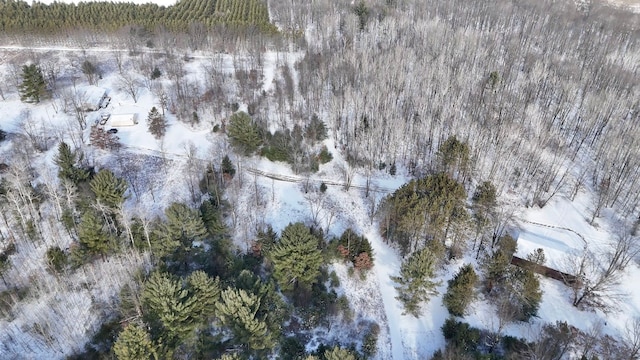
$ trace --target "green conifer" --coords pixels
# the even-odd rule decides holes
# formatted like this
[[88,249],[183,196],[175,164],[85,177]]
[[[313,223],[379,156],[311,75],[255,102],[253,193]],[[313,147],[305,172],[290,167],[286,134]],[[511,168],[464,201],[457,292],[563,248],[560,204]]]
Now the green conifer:
[[60,142],[58,149],[58,154],[54,160],[59,169],[58,176],[62,179],[69,180],[76,184],[87,179],[89,176],[89,172],[83,169],[76,167],[76,155],[65,142]]
[[231,140],[232,145],[241,151],[246,155],[249,155],[255,152],[260,145],[261,142],[257,126],[253,122],[250,116],[244,112],[239,112],[232,115],[226,130],[228,135]]
[[149,132],[157,139],[161,139],[166,133],[167,126],[167,122],[164,116],[158,112],[157,107],[152,107],[148,115],[147,122]]
[[449,313],[455,316],[463,316],[467,307],[473,300],[473,293],[475,285],[479,278],[470,264],[465,264],[458,272],[453,279],[448,281],[448,288],[443,298],[443,302]]
[[336,346],[331,349],[324,352],[324,356],[325,360],[356,360],[355,356],[349,350],[341,348],[342,347]]
[[228,175],[232,179],[235,174],[235,168],[228,155],[225,155],[222,161],[221,168],[222,166],[222,173]]
[[20,84],[18,89],[20,94],[21,101],[29,103],[38,103],[42,100],[47,97],[46,83],[41,69],[35,64],[31,64],[29,65],[24,65],[22,69],[22,83]]
[[82,247],[85,250],[90,254],[97,255],[102,255],[107,253],[111,245],[109,236],[103,229],[103,223],[99,217],[92,211],[90,210],[85,212],[79,225],[78,232],[79,240]]
[[187,288],[189,292],[196,300],[193,307],[193,317],[202,321],[214,315],[215,311],[215,304],[219,301],[221,292],[219,279],[212,279],[203,271],[196,271],[188,276],[187,281],[188,286]]
[[266,322],[262,319],[257,319],[256,314],[260,306],[260,298],[241,289],[234,289],[230,288],[223,291],[221,295],[221,301],[216,304],[216,312],[222,323],[230,329],[234,335],[237,342],[248,345],[249,349],[256,350],[268,349],[273,346],[274,342],[269,333]]
[[405,310],[405,314],[410,314],[416,317],[420,316],[420,304],[424,301],[428,301],[430,297],[437,294],[435,287],[440,284],[431,280],[435,275],[435,267],[436,259],[428,248],[423,249],[414,253],[401,265],[400,276],[392,276],[390,279],[399,285],[395,287],[398,293],[397,299],[402,302]]
[[98,202],[102,205],[104,205],[112,209],[115,209],[122,205],[125,199],[124,195],[127,189],[127,184],[125,180],[117,177],[108,169],[103,169],[98,172],[90,182],[90,186],[94,193]]
[[138,360],[159,359],[159,358],[154,345],[148,333],[140,326],[134,323],[131,323],[124,328],[120,333],[117,340],[113,346],[113,350],[118,360]]
[[189,296],[188,290],[182,288],[179,280],[171,278],[167,273],[154,272],[145,284],[142,296],[143,303],[148,312],[152,326],[164,341],[163,342],[170,347],[179,343],[190,337],[197,325],[194,308],[197,301],[195,297]]
[[207,233],[207,229],[198,211],[189,207],[182,203],[173,203],[165,210],[165,214],[168,220],[162,225],[162,231],[165,237],[174,240],[179,240],[188,243],[191,241],[203,239]]
[[270,251],[269,255],[274,267],[274,276],[283,291],[293,290],[298,286],[308,289],[316,282],[323,262],[323,258],[321,252],[318,248],[318,239],[310,233],[309,229],[302,223],[289,224],[283,231],[279,241]]

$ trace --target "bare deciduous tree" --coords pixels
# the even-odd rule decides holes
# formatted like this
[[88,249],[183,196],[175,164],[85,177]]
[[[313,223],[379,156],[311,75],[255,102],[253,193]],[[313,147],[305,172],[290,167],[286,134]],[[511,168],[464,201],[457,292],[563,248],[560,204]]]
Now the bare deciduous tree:
[[134,103],[137,103],[138,97],[140,93],[142,84],[137,78],[136,76],[125,72],[119,75],[117,84],[120,89],[125,92],[132,97]]
[[629,261],[632,253],[637,254],[637,247],[629,244],[630,237],[620,236],[616,240],[611,242],[604,254],[597,256],[585,248],[580,255],[568,255],[566,264],[570,272],[579,280],[571,284],[573,292],[572,304],[577,307],[583,306],[594,307],[606,312],[616,308],[625,297],[619,288],[621,274],[624,268]]

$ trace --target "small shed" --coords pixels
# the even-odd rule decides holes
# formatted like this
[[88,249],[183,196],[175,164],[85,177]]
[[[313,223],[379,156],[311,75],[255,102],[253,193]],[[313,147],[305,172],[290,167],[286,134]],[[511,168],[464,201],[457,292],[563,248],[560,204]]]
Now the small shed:
[[137,114],[133,113],[129,114],[115,114],[111,115],[110,119],[110,123],[111,127],[122,127],[133,126],[137,124],[138,122],[137,118]]
[[79,105],[83,111],[95,111],[108,105],[110,98],[108,97],[106,89],[96,86],[90,85],[78,89],[77,93],[78,95]]

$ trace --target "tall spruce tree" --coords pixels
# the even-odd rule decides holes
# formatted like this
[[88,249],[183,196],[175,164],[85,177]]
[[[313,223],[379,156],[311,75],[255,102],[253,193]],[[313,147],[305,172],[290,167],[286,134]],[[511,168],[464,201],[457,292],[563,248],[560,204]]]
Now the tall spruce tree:
[[86,77],[89,84],[94,85],[96,84],[96,80],[100,77],[99,70],[95,64],[88,60],[86,60],[82,63],[81,68],[82,73],[86,76]]
[[463,316],[467,307],[473,300],[474,287],[478,280],[478,277],[471,264],[465,264],[458,272],[453,279],[448,281],[448,288],[443,298],[443,302],[449,313],[455,316]]
[[134,323],[130,323],[121,331],[113,347],[113,350],[118,360],[147,360],[152,359],[157,360],[159,357],[156,348],[147,332],[140,326]]
[[79,241],[83,249],[87,251],[89,254],[96,255],[104,255],[111,249],[110,237],[103,229],[104,224],[101,220],[92,210],[88,210],[83,215],[78,228],[78,233]]
[[430,297],[437,294],[435,287],[440,284],[431,280],[435,275],[435,267],[436,261],[435,257],[427,247],[414,253],[401,265],[400,276],[392,276],[391,280],[397,284],[396,289],[398,293],[397,299],[402,302],[406,314],[410,314],[416,317],[420,316],[420,304],[424,301],[428,301]]
[[58,149],[58,154],[54,160],[59,169],[58,175],[61,179],[68,180],[76,184],[87,179],[89,176],[89,172],[83,169],[76,167],[77,156],[65,142],[60,142]]
[[125,180],[117,177],[108,169],[102,169],[93,178],[90,183],[90,186],[96,197],[96,199],[99,203],[112,209],[115,209],[121,206],[125,199],[125,193],[127,189],[127,184]]
[[321,252],[318,247],[318,240],[303,223],[289,224],[283,231],[279,241],[269,252],[269,257],[273,263],[274,271],[274,276],[283,291],[288,291],[296,289],[299,286],[306,289],[310,289],[312,285],[316,282],[322,265],[324,261]]
[[47,97],[47,88],[43,73],[37,64],[31,64],[29,65],[24,65],[22,69],[22,81],[18,88],[20,95],[21,101],[28,103],[38,103],[42,100]]
[[239,112],[232,115],[226,130],[228,135],[231,140],[232,145],[238,149],[246,155],[250,155],[257,150],[261,143],[259,132],[257,127],[249,115],[244,112]]
[[225,234],[227,230],[222,218],[222,214],[221,209],[217,205],[215,199],[210,198],[206,200],[201,204],[200,209],[200,213],[203,223],[207,230],[209,235],[213,237],[218,237]]
[[257,318],[256,315],[260,307],[260,298],[254,294],[246,292],[245,290],[229,288],[223,291],[221,295],[221,301],[216,304],[216,313],[222,324],[229,328],[234,335],[236,341],[240,344],[246,344],[251,350],[261,350],[270,348],[275,344],[268,330],[268,327],[264,319]]
[[161,139],[166,133],[167,126],[167,122],[164,116],[158,112],[157,107],[152,107],[148,115],[147,120],[148,129],[151,134],[157,139]]

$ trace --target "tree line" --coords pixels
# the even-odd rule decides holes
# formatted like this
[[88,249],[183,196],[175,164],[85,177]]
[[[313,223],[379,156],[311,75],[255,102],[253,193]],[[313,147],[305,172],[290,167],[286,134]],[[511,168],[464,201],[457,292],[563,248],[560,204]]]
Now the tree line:
[[91,2],[69,3],[55,2],[51,4],[36,3],[30,4],[22,1],[10,0],[1,0],[0,5],[0,30],[6,34],[26,34],[37,35],[58,34],[81,29],[102,32],[114,32],[125,27],[136,26],[147,31],[153,31],[159,28],[182,32],[195,31],[199,27],[207,29],[219,24],[241,27],[254,26],[265,32],[276,32],[275,27],[271,24],[266,4],[259,0],[240,1],[228,0],[182,0],[171,6],[165,7],[150,3],[144,4],[105,2]]

